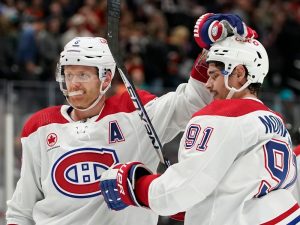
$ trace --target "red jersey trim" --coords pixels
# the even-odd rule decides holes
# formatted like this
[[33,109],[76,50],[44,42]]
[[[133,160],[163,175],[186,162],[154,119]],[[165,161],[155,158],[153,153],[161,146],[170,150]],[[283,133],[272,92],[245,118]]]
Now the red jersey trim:
[[[105,100],[105,105],[103,109],[101,114],[97,120],[98,121],[108,115],[109,115],[121,112],[128,113],[134,112],[136,110],[129,95],[127,91],[123,93],[118,95],[113,96]],[[150,101],[156,98],[156,96],[146,91],[142,90],[137,90],[137,92],[141,100],[143,105],[147,104]]]
[[300,155],[300,145],[299,145],[295,147],[294,150],[295,155],[298,156]]
[[161,175],[158,174],[154,174],[156,175],[149,175],[143,176],[137,180],[135,190],[135,192],[138,202],[147,207],[149,207],[149,200],[148,195],[149,187],[153,180],[154,180]]
[[53,106],[41,110],[33,114],[26,122],[23,128],[21,135],[21,137],[26,137],[33,133],[34,132],[39,128],[43,126],[54,123],[63,124],[68,122],[62,115],[60,109],[61,111],[61,106]]
[[254,100],[248,99],[226,99],[222,100],[216,100],[199,111],[194,114],[193,117],[204,115],[222,116],[231,117],[237,117],[245,115],[255,111],[263,110],[264,111],[268,111],[276,114],[282,118],[279,114],[271,110],[266,106],[260,102]]
[[[61,106],[52,106],[54,107],[49,107],[41,110],[32,115],[26,122],[21,135],[22,137],[26,137],[37,130],[40,127],[45,126],[49,124],[55,123],[62,124],[69,122],[62,116],[61,111]],[[125,112],[129,113],[135,111],[135,108],[129,96],[128,92],[124,92],[123,94],[114,96],[109,98],[105,101],[105,105],[103,110],[97,121],[104,117],[108,115],[113,114],[120,112]],[[143,105],[147,104],[150,101],[157,97],[144,90],[137,90],[138,93],[141,99]]]
[[297,202],[295,205],[285,212],[277,217],[269,221],[262,224],[260,225],[274,225],[278,223],[286,218],[296,211],[298,208],[299,210],[299,206]]

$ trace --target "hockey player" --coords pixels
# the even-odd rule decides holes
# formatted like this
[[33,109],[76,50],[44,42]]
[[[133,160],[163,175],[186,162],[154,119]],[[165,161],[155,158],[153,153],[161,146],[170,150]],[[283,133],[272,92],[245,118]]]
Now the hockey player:
[[295,133],[294,135],[295,137],[293,144],[295,145],[294,150],[294,152],[296,156],[298,172],[298,176],[295,187],[293,191],[294,195],[300,205],[300,174],[299,176],[300,170],[300,126]]
[[[8,224],[27,225],[31,224],[44,225],[70,224],[75,225],[94,225],[98,224],[107,225],[152,225],[157,224],[158,217],[156,213],[143,208],[127,208],[121,212],[116,212],[108,209],[99,189],[99,181],[102,173],[114,164],[123,163],[134,160],[143,162],[150,170],[155,170],[159,162],[158,158],[136,112],[128,94],[124,94],[106,98],[105,93],[109,88],[115,72],[115,63],[105,39],[97,38],[78,37],[68,43],[61,54],[56,76],[62,92],[70,105],[55,106],[44,109],[31,116],[24,126],[21,139],[23,152],[21,175],[12,199],[8,201],[6,218]],[[211,94],[205,87],[205,83],[208,79],[205,67],[197,60],[187,84],[180,85],[175,92],[169,93],[159,98],[145,91],[139,91],[140,97],[147,111],[155,129],[163,145],[183,130],[192,114],[209,103],[212,99]],[[198,24],[199,38],[206,47],[227,35],[224,26],[218,25],[223,36],[211,39],[208,33],[213,31],[213,22],[218,20],[218,15],[210,14]],[[234,28],[243,24],[241,20],[230,14],[221,19],[227,21]],[[252,34],[242,27],[239,31],[244,35]],[[205,73],[199,73],[200,68],[205,69]]]
[[266,106],[257,97],[259,89],[268,72],[269,64],[268,56],[264,47],[255,39],[242,40],[237,36],[233,36],[212,44],[207,56],[209,78],[206,84],[207,88],[213,96],[214,101],[193,115],[186,128],[179,147],[179,162],[168,168],[162,175],[152,174],[152,169],[140,162],[132,162],[118,165],[102,174],[101,181],[101,189],[107,204],[111,209],[120,210],[130,205],[149,208],[156,213],[162,215],[171,215],[185,210],[185,225],[224,225],[243,224],[253,225],[296,224],[300,223],[300,211],[298,203],[293,197],[290,189],[294,185],[297,174],[290,136],[281,117]]

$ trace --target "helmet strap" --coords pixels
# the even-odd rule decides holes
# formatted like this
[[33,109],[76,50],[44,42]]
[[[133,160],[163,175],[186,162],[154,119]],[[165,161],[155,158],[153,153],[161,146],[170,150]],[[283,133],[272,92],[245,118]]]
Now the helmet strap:
[[111,80],[110,82],[104,90],[102,90],[103,85],[104,81],[104,80],[100,79],[101,81],[99,90],[99,94],[96,100],[88,107],[84,109],[80,109],[76,107],[71,104],[68,98],[68,94],[67,90],[64,89],[62,85],[62,82],[60,82],[60,88],[64,95],[66,99],[70,106],[71,106],[75,109],[79,111],[86,111],[91,109],[97,105],[101,99],[111,86]]
[[102,89],[103,83],[105,82],[101,81],[99,92],[99,95],[97,99],[88,107],[84,109],[80,109],[72,105],[68,99],[68,96],[64,93],[66,92],[63,92],[66,98],[66,99],[70,106],[71,106],[75,109],[79,111],[86,111],[91,109],[96,106],[107,91],[111,86],[111,83],[109,83],[109,84],[103,91]]
[[247,88],[251,83],[251,81],[247,80],[247,82],[245,82],[245,83],[241,88],[237,89],[233,87],[229,87],[228,82],[229,76],[231,75],[227,75],[225,76],[224,77],[225,86],[229,91],[229,92],[227,96],[226,95],[226,99],[231,99],[235,92],[240,92]]
[[72,105],[69,100],[67,96],[65,96],[67,101],[72,108],[77,109],[75,110],[81,111],[83,112],[91,109],[97,105],[103,96],[103,94],[102,96],[99,92],[99,95],[97,99],[88,107],[84,109],[80,109]]
[[105,80],[102,80],[100,86],[100,95],[104,95],[111,86],[111,80],[110,82],[104,90],[102,90],[102,87],[104,82],[103,81]]

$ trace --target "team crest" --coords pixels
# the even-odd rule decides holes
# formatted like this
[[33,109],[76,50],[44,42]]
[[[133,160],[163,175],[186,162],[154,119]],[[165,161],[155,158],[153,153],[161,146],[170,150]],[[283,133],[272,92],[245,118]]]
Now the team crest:
[[69,151],[60,157],[54,164],[51,173],[52,181],[55,187],[58,191],[64,195],[74,198],[87,198],[97,196],[101,194],[99,186],[99,181],[102,173],[114,164],[118,163],[119,161],[116,154],[114,150],[102,148],[101,149],[93,148],[82,148]]

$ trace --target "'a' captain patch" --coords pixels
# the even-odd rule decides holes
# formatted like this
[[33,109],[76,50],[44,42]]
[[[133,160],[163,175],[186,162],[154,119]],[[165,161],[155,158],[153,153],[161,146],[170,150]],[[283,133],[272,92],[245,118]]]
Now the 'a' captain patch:
[[125,139],[120,127],[117,121],[110,121],[109,124],[109,143],[113,143],[126,141],[125,140]]

